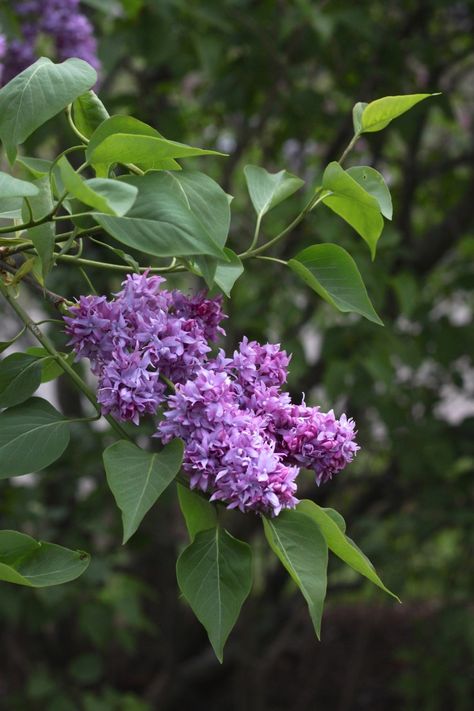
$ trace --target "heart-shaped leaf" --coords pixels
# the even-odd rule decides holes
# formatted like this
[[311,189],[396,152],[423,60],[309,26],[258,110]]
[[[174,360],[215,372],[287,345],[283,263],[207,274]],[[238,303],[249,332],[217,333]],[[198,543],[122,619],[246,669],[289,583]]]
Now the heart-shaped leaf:
[[123,440],[116,442],[105,450],[103,456],[108,483],[119,508],[122,512],[123,528],[123,543],[127,542],[136,531],[146,514],[175,477],[180,470],[183,454],[183,444],[181,440],[175,439],[165,446],[161,452],[155,453],[145,451],[130,442]]
[[359,271],[355,262],[349,254],[341,246],[330,244],[323,244],[309,247],[297,254],[295,258],[288,260],[288,266],[322,298],[342,312],[356,312],[373,322],[379,325],[383,324],[373,307]]

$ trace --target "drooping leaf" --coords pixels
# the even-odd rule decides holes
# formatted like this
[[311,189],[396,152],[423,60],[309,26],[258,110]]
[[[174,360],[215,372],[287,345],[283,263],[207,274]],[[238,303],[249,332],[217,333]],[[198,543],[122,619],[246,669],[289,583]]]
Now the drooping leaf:
[[250,197],[259,220],[271,209],[289,197],[304,185],[303,180],[283,170],[273,174],[258,166],[252,165],[248,165],[244,167],[244,172]]
[[28,399],[36,390],[39,386],[41,382],[41,362],[34,356],[23,353],[15,353],[0,361],[0,408],[7,408],[21,403]]
[[193,540],[199,532],[211,529],[215,529],[217,524],[217,518],[215,506],[203,496],[178,483],[177,488],[180,507],[185,520],[190,539]]
[[226,256],[219,242],[223,229],[221,223],[212,223],[203,221],[202,214],[196,206],[197,200],[190,201],[185,191],[180,188],[172,174],[167,172],[152,172],[142,176],[127,176],[122,182],[138,187],[138,195],[134,204],[125,217],[116,217],[100,214],[95,215],[97,222],[112,236],[119,241],[144,253],[162,257],[187,256],[202,254],[208,254],[225,260]]
[[214,277],[214,281],[222,290],[226,296],[230,297],[231,291],[235,283],[245,270],[242,262],[238,255],[228,248],[225,248],[224,251],[229,261],[227,262],[217,261]]
[[104,451],[103,457],[108,483],[118,506],[122,512],[123,528],[123,543],[127,542],[136,531],[144,517],[178,473],[181,465],[183,454],[183,444],[181,440],[175,439],[165,446],[161,452],[156,453],[148,452],[125,440],[118,441]]
[[315,502],[308,500],[303,500],[297,505],[297,510],[313,519],[319,527],[325,539],[330,550],[347,564],[362,575],[396,599],[400,601],[396,595],[387,589],[377,574],[373,566],[365,555],[360,550],[345,534],[338,523],[328,511],[318,506]]
[[288,261],[288,266],[322,298],[342,312],[354,312],[379,325],[383,324],[373,307],[359,271],[356,264],[350,255],[341,246],[330,244],[313,245],[305,249]]
[[72,107],[74,123],[79,131],[85,138],[90,139],[92,135],[101,123],[110,117],[108,112],[102,102],[92,89],[80,96],[73,102]]
[[3,530],[0,533],[0,580],[29,587],[39,588],[62,584],[78,578],[88,567],[91,556],[83,551],[74,551],[55,544],[37,541],[29,536],[15,531]]
[[0,171],[0,195],[2,199],[16,197],[30,197],[38,194],[38,187],[34,185],[34,183],[18,179],[6,173]]
[[275,518],[263,518],[265,535],[270,546],[297,585],[306,600],[317,637],[320,638],[322,615],[327,583],[327,570],[328,548],[326,542],[314,520],[297,509],[284,511]]
[[55,408],[46,401],[40,398],[32,398],[25,402],[7,410],[0,414],[0,479],[38,471],[46,467],[60,457],[68,445],[69,439],[69,423]]
[[403,114],[420,102],[430,97],[439,95],[439,93],[427,93],[423,94],[415,94],[409,95],[389,96],[378,99],[366,105],[362,113],[361,120],[361,132],[373,132],[381,130],[387,126],[391,121]]
[[62,110],[75,99],[93,86],[98,78],[95,70],[85,61],[73,58],[57,65],[46,58],[42,57],[14,78],[0,90],[0,139],[4,145],[10,163],[14,162],[17,152],[17,146],[22,143],[39,127]]
[[[147,124],[132,117],[117,115],[109,118],[99,125],[92,135],[89,143],[87,147],[86,157],[93,165],[98,176],[106,178],[109,165],[92,160],[92,156],[97,147],[109,137],[118,133],[139,136],[146,136],[158,138],[164,137],[155,129]],[[138,163],[135,155],[133,162],[138,167],[143,170],[153,169],[174,170],[181,170],[181,166],[173,159],[166,159],[158,163],[147,156],[144,163]]]
[[[43,279],[45,279],[53,265],[53,255],[55,243],[55,226],[53,222],[45,222],[45,223],[29,229],[26,232],[27,238],[31,240],[41,261]],[[29,198],[29,203],[31,207],[34,219],[37,220],[43,217],[53,209],[53,199],[49,178],[45,175],[34,181],[34,185],[38,188],[38,195]],[[29,212],[26,205],[23,205],[22,212],[22,216],[26,223],[29,218]]]
[[224,645],[236,622],[242,606],[250,592],[252,583],[252,558],[250,546],[235,538],[222,528],[217,528],[200,531],[178,559],[176,569],[179,588],[190,605],[193,611],[206,630],[217,658],[222,662]]
[[323,203],[346,221],[365,241],[368,245],[373,259],[375,255],[377,242],[382,232],[384,223],[377,200],[366,192],[353,177],[336,162],[331,162],[323,173],[322,187],[332,193],[323,198]]
[[82,202],[100,212],[116,216],[121,216],[127,213],[135,201],[138,193],[137,188],[122,181],[98,178],[85,180],[75,171],[64,156],[58,162],[62,180],[65,188],[68,192]]

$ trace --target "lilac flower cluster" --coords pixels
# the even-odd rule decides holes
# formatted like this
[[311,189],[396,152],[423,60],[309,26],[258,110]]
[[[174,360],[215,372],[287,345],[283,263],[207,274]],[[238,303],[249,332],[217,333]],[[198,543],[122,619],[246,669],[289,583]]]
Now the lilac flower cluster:
[[129,275],[114,299],[109,301],[104,297],[82,296],[65,319],[67,332],[78,357],[86,357],[90,359],[93,372],[99,377],[98,400],[101,404],[103,412],[112,414],[121,420],[129,420],[137,424],[141,415],[155,414],[165,398],[166,384],[162,376],[175,383],[183,382],[197,371],[210,350],[207,340],[214,340],[222,330],[219,324],[224,318],[219,299],[194,298],[187,298],[182,293],[159,290],[163,280],[160,276]]
[[352,460],[358,448],[355,442],[355,424],[344,416],[337,420],[333,412],[323,413],[317,408],[292,404],[289,394],[281,389],[287,378],[288,356],[275,345],[261,345],[244,338],[230,359],[221,351],[214,360],[209,360],[194,377],[176,388],[176,393],[168,398],[168,408],[156,434],[166,443],[174,437],[182,437],[186,443],[183,469],[189,475],[191,488],[212,492],[211,499],[227,502],[229,508],[238,508],[245,512],[250,510],[277,515],[284,508],[293,508],[296,504],[296,479],[301,467],[315,470],[317,484],[326,482]]
[[14,8],[20,22],[20,35],[7,43],[4,37],[0,37],[0,63],[0,81],[6,83],[37,59],[37,45],[43,35],[53,41],[56,59],[63,60],[72,57],[77,57],[85,60],[98,70],[97,46],[92,26],[87,17],[80,12],[78,0],[18,0]]
[[[190,486],[210,494],[210,501],[222,501],[230,508],[275,515],[296,505],[296,479],[301,468],[313,469],[318,484],[325,483],[352,460],[358,449],[354,422],[343,415],[338,420],[332,411],[324,413],[319,408],[293,404],[289,395],[282,388],[286,382],[290,358],[276,344],[261,345],[244,338],[231,358],[221,350],[213,357],[207,341],[214,341],[223,330],[220,325],[223,319],[220,299],[206,299],[203,294],[190,298],[179,292],[160,291],[161,277],[129,276],[113,300],[93,296],[82,297],[66,319],[70,341],[79,357],[88,357],[99,380],[98,398],[104,412],[138,423],[140,415],[156,413],[159,406],[167,404],[156,434],[164,444],[179,436],[185,443],[183,470],[189,476]],[[174,382],[174,393],[166,395],[166,379]]]

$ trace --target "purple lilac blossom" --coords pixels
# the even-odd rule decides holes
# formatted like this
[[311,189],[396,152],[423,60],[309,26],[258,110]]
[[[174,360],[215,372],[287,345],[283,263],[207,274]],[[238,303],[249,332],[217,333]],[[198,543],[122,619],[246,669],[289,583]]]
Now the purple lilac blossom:
[[[184,382],[198,370],[211,349],[206,340],[210,328],[208,315],[212,313],[212,328],[215,333],[222,330],[219,325],[223,317],[219,299],[206,299],[202,294],[198,300],[182,295],[178,310],[172,293],[160,288],[164,281],[163,277],[134,274],[127,277],[118,293],[109,301],[103,296],[82,296],[65,317],[66,331],[78,358],[86,357],[90,359],[92,371],[99,377],[99,398],[104,413],[110,413],[122,420],[129,420],[138,424],[140,416],[155,413],[164,400],[166,387],[160,376],[164,376],[174,383]],[[187,298],[192,304],[187,312],[185,306]]]
[[[208,342],[224,332],[220,324],[223,318],[221,298],[207,299],[203,293],[190,297],[178,291],[171,292],[161,288],[164,281],[160,276],[129,275],[111,301],[101,296],[81,297],[65,319],[67,333],[78,358],[89,357],[93,371],[99,378],[98,396],[103,412],[138,424],[142,416],[155,414],[160,406],[166,405],[156,435],[164,444],[179,436],[185,443],[183,469],[189,478],[190,487],[207,493],[212,501],[221,501],[231,508],[277,516],[282,509],[296,506],[296,478],[303,467],[314,471],[317,484],[325,483],[350,462],[357,453],[355,423],[344,415],[337,419],[332,410],[326,414],[316,407],[292,403],[289,393],[281,389],[287,379],[290,357],[275,344],[260,344],[245,337],[230,358],[221,349],[213,356]],[[167,395],[163,375],[174,383],[176,392]]]
[[96,69],[100,69],[100,63],[97,56],[97,44],[93,32],[93,27],[85,15],[80,12],[79,0],[19,0],[15,5],[15,11],[20,20],[20,36],[7,43],[3,55],[3,75],[0,80],[6,83],[36,60],[37,56],[37,46],[42,34],[53,39],[55,54],[58,60],[64,60],[71,57],[77,57],[86,61]]

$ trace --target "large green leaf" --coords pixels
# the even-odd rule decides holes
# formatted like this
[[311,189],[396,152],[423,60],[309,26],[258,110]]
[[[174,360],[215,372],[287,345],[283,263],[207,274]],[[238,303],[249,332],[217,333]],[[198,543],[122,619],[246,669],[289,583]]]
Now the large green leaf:
[[[157,138],[164,138],[156,129],[132,117],[117,115],[109,118],[102,122],[94,132],[87,147],[86,155],[89,162],[93,163],[98,176],[106,176],[108,171],[108,164],[99,162],[92,159],[93,154],[100,144],[104,142],[108,137],[118,134],[123,134],[135,136],[145,136]],[[153,169],[181,170],[181,166],[173,159],[167,159],[157,163],[156,160],[150,160],[150,156],[146,156],[143,163],[138,163],[135,155],[133,163],[143,170]]]
[[30,197],[38,194],[38,187],[31,182],[18,179],[6,173],[0,171],[0,195],[2,199],[16,197]]
[[203,216],[197,205],[197,200],[190,201],[189,197],[176,181],[174,175],[168,172],[152,172],[142,176],[127,176],[123,181],[138,188],[138,197],[125,217],[116,217],[100,214],[95,215],[97,222],[111,235],[120,242],[145,253],[161,257],[186,256],[206,254],[227,260],[219,241],[224,228],[220,222],[211,223],[203,220]]
[[419,94],[392,96],[384,97],[371,102],[364,107],[360,120],[360,132],[375,132],[383,129],[393,120],[406,112],[420,102],[430,97],[439,95],[439,93],[425,94]]
[[92,89],[80,96],[74,101],[72,106],[74,123],[79,131],[85,138],[90,139],[94,132],[102,122],[109,118],[109,114],[102,102]]
[[[213,239],[219,246],[224,247],[228,235],[230,224],[230,206],[229,197],[216,182],[204,174],[196,171],[169,172],[174,183],[177,193],[185,196],[190,209]],[[218,278],[229,283],[237,268],[236,260],[241,261],[231,250],[224,249],[225,254],[229,261],[218,260],[207,255],[196,256],[193,262],[199,272],[204,278],[210,289],[216,280],[217,266],[230,267],[230,273],[220,270]]]
[[373,307],[356,264],[350,255],[341,246],[330,244],[309,246],[287,262],[288,266],[322,298],[342,312],[356,312],[373,322],[383,326],[383,324]]
[[258,166],[252,165],[247,165],[244,169],[245,176],[250,197],[259,220],[271,209],[286,199],[304,185],[303,180],[283,170],[273,174]]
[[55,408],[46,401],[40,398],[31,399],[0,414],[0,479],[24,474],[39,471],[58,459],[66,448],[69,441],[69,423]]
[[333,511],[319,507],[315,502],[308,500],[303,500],[297,505],[297,510],[313,519],[319,527],[325,539],[330,550],[348,565],[382,589],[387,593],[399,601],[399,598],[386,587],[383,583],[369,560],[360,550],[344,533],[339,522],[335,520]]
[[180,507],[185,520],[190,539],[193,540],[198,533],[210,529],[215,529],[217,522],[217,517],[215,505],[210,502],[202,495],[196,492],[192,491],[188,488],[178,484],[177,488]]
[[323,173],[322,187],[332,193],[323,198],[323,203],[346,221],[368,244],[373,259],[375,255],[377,243],[382,231],[384,223],[377,200],[369,194],[337,162],[331,162]]
[[145,169],[156,169],[163,167],[163,161],[171,159],[193,157],[203,155],[226,155],[215,151],[193,147],[177,142],[168,140],[162,137],[121,133],[115,133],[105,138],[94,150],[89,152],[91,163],[107,166],[117,163],[126,164],[131,162]]
[[62,110],[75,99],[93,86],[98,78],[95,70],[83,60],[72,58],[60,64],[54,64],[49,59],[42,57],[14,78],[0,90],[0,138],[4,145],[10,163],[14,162],[17,152],[17,146],[22,143],[39,127]]
[[190,544],[179,557],[176,568],[179,587],[197,617],[206,629],[217,658],[222,662],[224,645],[237,619],[244,601],[250,593],[252,582],[252,559],[250,546],[232,536],[226,531],[219,527],[199,532]]
[[85,180],[75,171],[64,156],[58,162],[64,187],[68,192],[82,202],[100,212],[121,217],[129,211],[136,199],[139,190],[134,186],[117,180],[96,178]]
[[379,205],[381,214],[389,220],[391,220],[393,215],[393,207],[390,192],[383,177],[378,171],[371,167],[365,166],[356,166],[347,169],[347,173],[355,180],[371,195],[375,198]]
[[[27,237],[32,241],[35,248],[41,261],[43,279],[45,279],[53,265],[53,256],[55,244],[55,226],[53,222],[48,222],[29,229],[26,232]],[[39,219],[43,217],[52,210],[54,204],[52,195],[50,182],[48,176],[45,175],[37,179],[33,183],[38,189],[38,195],[29,198],[29,202],[34,218]],[[22,212],[22,217],[26,222],[29,218],[29,212],[26,205],[23,205]]]
[[179,471],[183,455],[183,444],[181,440],[175,439],[165,446],[161,452],[157,453],[148,452],[125,440],[118,441],[104,451],[103,457],[108,483],[118,506],[122,512],[123,528],[123,543],[129,540],[131,536],[135,533],[146,514],[175,477]]
[[268,543],[301,591],[307,603],[316,634],[320,639],[322,612],[326,593],[328,548],[326,542],[314,520],[297,509],[284,511],[278,516],[271,519],[263,518],[264,530]]
[[91,557],[83,551],[74,551],[55,544],[37,541],[29,536],[15,531],[3,530],[0,533],[0,580],[3,581],[36,588],[47,587],[65,583],[73,580],[80,576],[88,567]]
[[39,386],[41,382],[41,361],[36,357],[23,353],[14,353],[0,362],[0,408],[7,408],[22,403],[32,395]]

